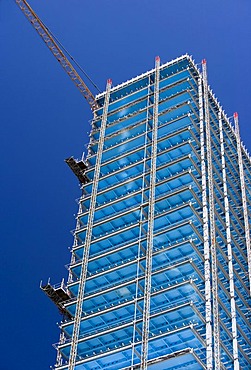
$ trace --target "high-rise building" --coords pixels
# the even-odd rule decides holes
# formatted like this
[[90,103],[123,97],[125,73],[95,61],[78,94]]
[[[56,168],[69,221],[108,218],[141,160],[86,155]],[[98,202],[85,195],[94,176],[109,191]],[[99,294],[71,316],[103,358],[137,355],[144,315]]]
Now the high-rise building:
[[140,369],[145,370],[188,369],[251,369],[250,281],[251,273],[250,234],[251,188],[251,161],[248,153],[240,140],[237,113],[230,121],[207,84],[206,61],[199,68],[188,54],[162,65],[157,57],[154,69],[113,88],[108,80],[106,91],[96,97],[99,108],[95,110],[86,160],[79,161],[69,158],[67,162],[81,182],[82,188],[67,286],[54,287],[49,284],[42,287],[61,309],[65,318],[60,325],[61,332],[56,365],[57,370]]

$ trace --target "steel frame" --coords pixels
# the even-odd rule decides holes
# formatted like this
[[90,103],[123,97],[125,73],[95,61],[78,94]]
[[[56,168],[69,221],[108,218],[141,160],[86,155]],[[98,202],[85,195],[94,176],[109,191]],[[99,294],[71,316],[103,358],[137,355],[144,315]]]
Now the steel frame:
[[235,130],[237,147],[238,158],[238,162],[240,177],[241,191],[242,199],[243,215],[244,219],[245,237],[245,242],[247,251],[248,269],[249,280],[250,288],[250,296],[251,294],[251,254],[250,235],[249,220],[247,204],[246,189],[244,172],[243,165],[242,150],[240,138],[239,124],[238,119],[238,115],[236,112],[234,115]]
[[206,346],[207,368],[209,370],[213,369],[212,346],[212,328],[211,289],[211,274],[210,257],[209,234],[208,210],[207,193],[206,168],[205,145],[204,113],[203,106],[202,79],[203,78],[199,78],[198,83],[199,106],[200,122],[200,132],[201,154],[201,163],[202,185],[202,195],[203,217],[203,227],[204,249],[204,260],[205,268],[204,266],[205,280],[205,307],[206,329]]
[[96,200],[99,180],[103,147],[106,127],[107,121],[107,115],[109,103],[112,80],[108,80],[107,83],[105,100],[103,108],[103,112],[99,138],[100,138],[98,147],[95,170],[94,175],[93,185],[91,197],[89,214],[86,235],[84,251],[83,259],[82,260],[81,273],[79,282],[78,297],[75,316],[71,348],[69,362],[69,370],[74,370],[77,354],[77,348],[80,325],[82,313],[82,308],[84,296],[84,292],[87,270],[89,254],[90,247],[92,235],[92,230],[94,218],[94,214],[96,206]]
[[145,191],[147,187],[146,179],[146,175],[147,159],[148,153],[147,149],[149,138],[148,139],[149,125],[149,118],[150,96],[150,77],[149,80],[147,100],[147,115],[145,125],[145,130],[144,137],[145,135],[144,146],[143,168],[142,179],[142,186],[140,191],[141,193],[140,215],[139,224],[139,235],[138,244],[137,265],[136,284],[134,304],[133,330],[132,343],[132,349],[131,366],[132,369],[134,365],[134,355],[136,354],[137,357],[140,358],[140,353],[136,349],[136,332],[140,333],[142,336],[142,332],[137,324],[141,322],[140,320],[137,320],[137,317],[142,315],[142,309],[140,308],[138,300],[139,300],[138,294],[139,290],[139,274],[141,266],[141,261],[144,259],[141,256],[142,248],[141,244],[142,242],[143,222],[144,216],[143,209],[146,203],[149,202],[149,199],[146,199]]
[[149,325],[150,327],[150,311],[151,289],[151,280],[152,258],[153,245],[154,223],[155,197],[156,171],[157,144],[158,130],[158,114],[159,92],[159,83],[160,75],[159,71],[160,65],[160,58],[156,56],[155,65],[154,99],[153,118],[152,138],[151,161],[150,178],[149,201],[149,210],[148,221],[147,240],[146,261],[145,276],[144,299],[143,318],[142,339],[141,360],[141,364],[142,370],[147,369],[148,351]]
[[213,324],[214,350],[214,364],[215,370],[220,370],[221,365],[220,348],[220,335],[219,322],[218,299],[218,286],[217,263],[216,236],[215,227],[215,206],[214,193],[213,172],[212,155],[211,138],[210,119],[208,99],[208,89],[207,76],[206,61],[203,59],[202,66],[203,89],[204,95],[204,108],[206,131],[206,143],[207,155],[208,177],[208,187],[209,209],[210,232],[211,254],[211,268],[212,282]]
[[[193,349],[206,370],[227,369],[227,361],[236,370],[249,361],[247,354],[249,325],[242,327],[242,322],[248,322],[241,305],[248,308],[247,274],[243,278],[246,268],[246,257],[243,245],[239,245],[243,225],[241,201],[244,197],[237,194],[235,183],[239,178],[239,167],[234,163],[236,143],[230,126],[207,84],[206,62],[202,63],[202,75],[198,70],[191,59],[187,58],[188,64],[183,63],[171,72],[163,71],[157,59],[154,70],[145,74],[144,80],[114,96],[110,96],[116,89],[110,89],[109,108],[109,131],[98,137],[97,132],[101,133],[105,112],[90,135],[96,134],[88,155],[89,165],[87,170],[90,182],[82,185],[83,195],[80,199],[67,287],[72,298],[63,305],[70,314],[76,310],[75,321],[71,319],[59,326],[64,335],[56,347],[58,351],[57,368],[70,370],[94,361],[104,367],[111,360],[111,366],[116,353],[125,351],[120,368],[126,365],[128,369],[138,368],[145,370],[151,364],[152,350],[160,355],[166,352],[154,348],[155,340],[162,338],[163,349],[170,333],[181,333],[183,327],[189,327],[203,345]],[[188,305],[186,293],[189,289],[194,297],[193,308],[196,318],[194,327],[178,318],[177,331],[173,331],[174,326],[166,319],[165,329],[159,328],[157,317],[176,310],[172,296],[181,292],[178,303]],[[122,115],[124,107],[129,107],[130,97],[144,85],[144,90],[136,100],[141,102],[145,99],[144,107],[133,113],[133,124],[125,121],[130,116],[126,110]],[[173,105],[169,104],[164,87],[167,76],[171,77],[170,86],[176,86],[170,97],[177,99]],[[189,89],[183,86],[186,95],[182,96],[178,82],[172,83],[188,74]],[[240,142],[243,170],[248,171],[246,156]],[[117,165],[115,160],[122,160],[120,146],[127,145],[123,149],[126,160]],[[141,122],[136,115],[144,110],[144,117]],[[158,312],[158,302],[164,297],[162,309]],[[125,105],[115,103],[127,96]],[[246,193],[246,208],[250,206],[249,197]],[[116,333],[118,327],[121,331],[121,340]],[[117,120],[117,112],[125,118]],[[178,76],[177,69],[186,74]],[[137,171],[130,171],[137,163]],[[94,326],[88,331],[86,326],[90,324]],[[116,105],[116,110],[111,107],[113,101]],[[100,93],[101,105],[104,95]],[[126,130],[133,130],[124,136]]]
[[235,295],[234,278],[233,263],[232,252],[232,246],[230,220],[229,207],[228,192],[227,181],[226,168],[225,155],[224,142],[222,122],[222,114],[220,111],[218,116],[219,124],[220,141],[221,155],[222,166],[223,186],[224,200],[225,214],[226,234],[227,242],[228,263],[229,283],[229,292],[231,299],[231,312],[232,328],[233,348],[234,370],[239,370],[238,347],[237,337],[238,333],[237,334],[236,311]]

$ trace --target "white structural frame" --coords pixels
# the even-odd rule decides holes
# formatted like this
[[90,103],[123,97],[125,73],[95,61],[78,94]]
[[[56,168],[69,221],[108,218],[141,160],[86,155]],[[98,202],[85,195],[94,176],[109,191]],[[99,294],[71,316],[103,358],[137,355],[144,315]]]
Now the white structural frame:
[[154,224],[155,198],[156,174],[157,149],[158,129],[158,116],[159,94],[160,66],[160,58],[156,56],[155,63],[155,70],[154,93],[153,121],[152,134],[152,145],[150,177],[149,202],[148,228],[147,233],[147,244],[146,257],[145,278],[144,297],[143,318],[142,336],[141,359],[141,369],[143,370],[147,369],[148,351],[149,328],[150,324],[150,311],[151,289],[152,256],[153,246]]
[[77,353],[77,346],[80,328],[80,325],[82,313],[82,308],[84,296],[85,283],[86,279],[89,254],[90,247],[92,235],[92,230],[95,210],[99,179],[101,166],[102,154],[104,142],[106,126],[107,122],[107,118],[111,87],[112,81],[108,79],[106,89],[106,94],[103,109],[103,113],[101,123],[99,139],[96,161],[94,174],[93,185],[90,202],[90,206],[87,226],[86,233],[84,249],[83,257],[81,267],[81,272],[79,282],[78,294],[74,322],[70,355],[69,362],[69,370],[74,370],[76,361]]
[[251,256],[250,235],[249,218],[248,214],[247,201],[246,192],[245,179],[243,166],[242,149],[240,137],[239,125],[238,118],[238,114],[234,113],[235,132],[236,136],[237,148],[238,156],[238,160],[240,179],[241,188],[242,202],[243,213],[244,219],[245,237],[247,253],[248,267],[248,272],[250,287],[250,296],[251,294]]
[[224,201],[225,215],[226,233],[227,245],[228,261],[229,279],[229,291],[231,299],[230,301],[231,307],[232,332],[234,366],[234,370],[239,370],[240,366],[239,365],[238,350],[237,333],[236,310],[235,294],[234,281],[233,260],[232,251],[232,245],[231,232],[230,221],[229,204],[227,183],[226,166],[225,154],[224,143],[223,131],[222,120],[222,112],[220,111],[218,115],[220,137],[221,157],[222,166],[223,186]]
[[219,320],[218,297],[218,285],[217,262],[216,237],[215,224],[215,216],[214,193],[213,166],[212,163],[212,154],[211,139],[210,120],[208,94],[207,71],[206,62],[204,59],[202,63],[203,89],[204,87],[204,107],[206,130],[206,140],[207,158],[208,180],[208,187],[209,209],[210,232],[211,252],[211,266],[212,282],[212,286],[213,320],[213,326],[214,348],[214,366],[215,370],[220,370],[221,366],[220,353],[220,335]]
[[135,288],[134,309],[133,325],[132,348],[131,367],[133,370],[134,360],[134,356],[135,352],[138,358],[141,356],[136,349],[136,332],[142,334],[137,327],[137,312],[143,313],[141,307],[140,309],[138,301],[139,281],[139,272],[142,267],[140,263],[142,259],[141,257],[142,243],[142,239],[143,217],[144,213],[143,212],[143,205],[145,197],[145,187],[147,186],[145,176],[146,176],[147,156],[148,133],[149,119],[150,92],[150,87],[151,83],[149,78],[148,92],[147,105],[147,114],[145,128],[144,152],[143,165],[142,182],[140,210],[139,229],[138,251],[137,258],[136,286]]
[[203,227],[204,249],[204,264],[205,286],[205,307],[206,329],[206,350],[207,366],[207,370],[213,369],[212,344],[212,319],[211,296],[211,275],[210,256],[209,233],[208,207],[207,196],[206,166],[205,157],[205,139],[204,124],[203,101],[202,84],[202,80],[203,79],[199,78],[198,83],[199,105],[200,129],[201,162],[202,184],[202,195],[203,217]]

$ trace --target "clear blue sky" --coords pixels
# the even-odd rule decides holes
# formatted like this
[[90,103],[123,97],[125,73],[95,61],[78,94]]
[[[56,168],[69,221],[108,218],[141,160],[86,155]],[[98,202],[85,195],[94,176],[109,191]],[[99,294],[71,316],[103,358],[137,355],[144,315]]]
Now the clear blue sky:
[[[1,178],[1,289],[1,369],[6,370],[43,370],[54,364],[56,354],[51,344],[58,341],[59,332],[55,323],[61,319],[53,305],[39,289],[40,279],[46,280],[49,276],[55,284],[68,275],[64,265],[70,262],[70,254],[68,250],[73,240],[70,230],[74,229],[75,223],[73,214],[78,212],[75,198],[80,197],[79,184],[64,162],[65,158],[72,155],[80,158],[88,139],[90,109],[74,85],[20,11],[14,0],[0,0],[1,44],[1,85],[1,142],[0,146]],[[32,7],[101,88],[104,89],[107,78],[112,78],[115,85],[153,68],[155,56],[159,54],[163,63],[187,52],[192,55],[198,63],[205,57],[208,62],[209,83],[229,116],[235,111],[239,112],[241,134],[247,146],[251,150],[250,100],[251,96],[251,4],[250,0],[175,0],[94,0],[88,1],[70,0],[29,0]]]

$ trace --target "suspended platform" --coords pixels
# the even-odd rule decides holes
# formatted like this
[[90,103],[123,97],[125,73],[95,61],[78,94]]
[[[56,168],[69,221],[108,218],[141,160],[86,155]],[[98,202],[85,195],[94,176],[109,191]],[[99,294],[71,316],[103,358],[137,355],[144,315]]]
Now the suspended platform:
[[86,184],[91,181],[85,173],[87,166],[83,161],[78,161],[72,157],[68,157],[70,158],[65,159],[65,161],[70,168],[77,177],[82,184]]
[[50,284],[50,280],[46,285],[42,285],[41,281],[40,287],[44,292],[52,301],[57,307],[62,315],[69,319],[72,319],[72,317],[68,311],[63,307],[63,303],[71,299],[71,298],[66,289],[64,285],[64,279],[63,279],[59,286]]

